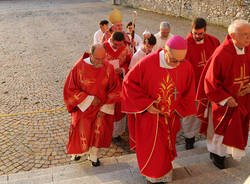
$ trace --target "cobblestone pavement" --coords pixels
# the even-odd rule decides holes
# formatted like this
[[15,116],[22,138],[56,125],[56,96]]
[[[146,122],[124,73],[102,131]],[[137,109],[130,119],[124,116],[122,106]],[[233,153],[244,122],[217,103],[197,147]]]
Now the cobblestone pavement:
[[[66,145],[68,137],[68,129],[70,120],[70,116],[65,109],[62,92],[64,81],[70,69],[80,57],[84,50],[87,50],[92,41],[93,34],[98,28],[98,21],[107,17],[114,7],[110,1],[58,0],[12,0],[10,1],[0,1],[0,86],[0,175],[41,168],[44,168],[71,163],[70,158],[66,153]],[[167,20],[172,24],[172,33],[184,36],[190,31],[190,21],[184,19],[173,17],[169,17],[155,13],[138,10],[138,16],[136,24],[136,30],[139,35],[147,28],[153,33],[157,32],[160,21]],[[101,156],[115,156],[130,153],[126,135],[124,135],[121,143],[113,142],[110,150]],[[208,32],[216,36],[222,41],[225,36],[227,31],[223,28],[214,26],[208,26]],[[125,7],[117,7],[123,12],[124,20],[125,25],[131,18],[131,13],[132,9]],[[181,132],[177,139],[177,144],[183,144],[183,137]],[[86,160],[85,156],[81,161]]]

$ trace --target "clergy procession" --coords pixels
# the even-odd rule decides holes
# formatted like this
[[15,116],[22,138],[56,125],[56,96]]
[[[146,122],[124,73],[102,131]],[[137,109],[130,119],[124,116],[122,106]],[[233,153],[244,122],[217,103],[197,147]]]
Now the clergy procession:
[[212,163],[219,169],[225,169],[225,158],[230,157],[238,161],[246,155],[245,150],[247,145],[250,123],[250,24],[247,20],[237,19],[232,21],[228,28],[228,33],[222,43],[215,37],[206,33],[207,29],[207,21],[201,17],[194,18],[185,38],[178,35],[171,31],[171,25],[166,21],[159,22],[159,32],[153,33],[146,29],[141,36],[136,30],[136,19],[137,13],[133,12],[132,22],[122,22],[122,14],[118,9],[114,9],[108,17],[98,21],[100,29],[93,33],[93,42],[89,51],[85,51],[82,57],[78,60],[70,71],[65,82],[63,93],[66,106],[71,118],[67,148],[67,154],[72,155],[72,160],[80,160],[83,155],[87,154],[93,168],[102,165],[99,159],[102,152],[110,147],[112,140],[121,141],[123,134],[128,130],[130,149],[135,151],[140,172],[144,176],[147,183],[156,183],[161,184],[173,182],[173,168],[172,161],[179,156],[176,147],[176,140],[177,134],[182,128],[185,139],[185,149],[189,150],[195,148],[195,137],[200,134],[206,135],[207,148]]

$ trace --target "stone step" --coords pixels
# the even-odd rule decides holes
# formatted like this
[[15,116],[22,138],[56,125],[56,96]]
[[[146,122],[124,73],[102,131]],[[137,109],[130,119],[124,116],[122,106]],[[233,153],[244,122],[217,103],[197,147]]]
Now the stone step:
[[[190,175],[189,177],[183,177],[183,175],[180,177],[175,177],[174,175],[174,180],[173,184],[184,184],[182,183],[189,184],[240,184],[249,184],[250,178],[250,154],[249,154],[239,163],[238,161],[237,165],[231,167],[226,169],[221,170],[212,165],[213,166],[209,169],[204,167],[201,167],[201,163],[200,165],[194,165],[187,168]],[[227,160],[228,163],[231,160]],[[210,166],[212,163],[211,164],[206,166]],[[236,161],[231,161],[234,162]]]
[[[249,166],[250,154],[248,154],[243,160],[234,167],[229,169],[221,170],[217,169],[211,162],[205,162],[201,163],[174,169],[174,173],[173,178],[174,179],[173,184],[179,184],[183,183],[188,184],[208,184],[213,183],[232,184],[243,183],[246,179],[249,174],[250,167]],[[51,182],[46,182],[49,180],[43,180],[45,184],[83,184],[118,184],[122,183],[131,184],[141,184],[145,183],[145,179],[140,174],[139,170],[133,164],[130,168],[132,162],[130,158],[123,157],[123,161],[119,161],[117,166],[117,170],[108,171],[104,170],[105,166],[93,169],[97,172],[92,171],[87,175],[81,174],[83,175],[74,178],[75,175],[67,178],[64,174],[56,176],[56,173],[51,176],[52,180]],[[38,179],[37,177],[37,181],[33,180],[25,180],[9,181],[9,183],[14,183],[19,184],[24,183],[26,184],[37,183]],[[88,173],[89,170],[85,168],[83,172]],[[128,166],[123,165],[128,162]],[[61,171],[60,169],[56,171]],[[39,180],[42,178],[40,176]],[[99,171],[102,170],[102,172]]]
[[[145,179],[140,174],[137,163],[136,154],[130,154],[119,157],[110,157],[101,159],[101,166],[96,168],[92,167],[89,161],[87,161],[80,163],[62,166],[19,173],[8,175],[0,175],[0,184],[57,184],[61,183],[65,184],[69,183],[74,184],[83,183],[105,184],[132,183],[136,183],[140,184],[145,183]],[[201,183],[200,175],[208,178],[218,174],[222,177],[223,175],[227,176],[231,170],[237,173],[238,175],[229,177],[238,178],[243,178],[243,176],[239,175],[240,171],[244,174],[249,174],[245,168],[249,169],[250,172],[249,166],[244,168],[242,165],[250,164],[250,148],[247,149],[247,156],[239,163],[229,158],[225,162],[232,168],[226,169],[222,172],[214,166],[209,158],[209,154],[206,149],[206,145],[204,141],[200,143],[196,143],[195,149],[182,151],[178,151],[178,156],[173,163],[174,169],[174,182],[182,182],[186,184],[194,180],[189,178],[195,178],[196,183]],[[212,174],[207,177],[206,173]]]

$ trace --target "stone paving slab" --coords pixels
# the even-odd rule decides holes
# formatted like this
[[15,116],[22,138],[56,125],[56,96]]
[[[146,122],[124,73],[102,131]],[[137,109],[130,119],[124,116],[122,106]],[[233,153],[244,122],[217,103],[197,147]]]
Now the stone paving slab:
[[[8,183],[25,184],[41,183],[46,184],[72,183],[76,184],[80,183],[101,184],[114,184],[118,183],[127,184],[142,184],[146,183],[144,177],[140,173],[138,168],[131,166],[130,162],[137,162],[136,159],[135,154],[130,154],[119,157],[105,158],[101,159],[102,166],[96,168],[90,167],[87,163],[75,164],[70,165],[70,167],[64,166],[66,169],[62,170],[62,166],[57,167],[50,169],[46,169],[9,175]],[[230,165],[230,168],[222,170],[217,169],[215,166],[211,165],[211,161],[204,160],[198,164],[191,164],[183,165],[183,167],[179,168],[174,167],[173,178],[173,184],[179,184],[183,183],[188,184],[215,184],[219,183],[226,184],[236,184],[245,182],[249,176],[250,165],[248,164],[250,160],[250,155],[248,151],[246,158],[244,157],[241,162],[236,162],[239,164]],[[1,182],[6,182],[6,176],[4,179],[3,176]],[[58,175],[60,173],[60,178],[55,179]],[[124,164],[123,167],[119,167],[122,165],[119,162]],[[193,156],[186,156],[187,158]],[[191,149],[190,152],[194,152]],[[77,175],[73,174],[77,172]],[[20,177],[18,180],[18,175]],[[181,157],[182,160],[184,157]],[[84,167],[83,165],[87,165]]]
[[[77,60],[81,57],[83,51],[88,51],[89,46],[92,42],[94,32],[98,29],[98,21],[105,18],[107,19],[109,14],[115,7],[120,9],[124,16],[124,25],[131,20],[131,13],[134,9],[127,7],[120,7],[111,5],[111,1],[85,0],[38,0],[34,1],[26,0],[12,0],[10,1],[0,1],[0,48],[1,52],[0,57],[0,142],[0,175],[70,164],[74,163],[66,153],[66,146],[68,138],[68,132],[70,120],[70,116],[65,109],[63,98],[63,87],[65,79],[69,71]],[[140,36],[146,28],[155,33],[158,31],[159,23],[164,20],[169,21],[172,26],[172,33],[184,36],[190,31],[190,21],[174,17],[169,17],[151,12],[147,12],[139,9],[136,25],[136,31]],[[128,135],[124,134],[122,143],[113,142],[109,151],[105,152],[102,156],[102,158],[127,154],[132,153],[129,149],[128,140]],[[222,40],[226,37],[226,29],[212,25],[208,25],[208,32]],[[184,143],[182,131],[177,138],[177,144],[179,145]],[[88,157],[84,156],[80,162],[86,161]]]

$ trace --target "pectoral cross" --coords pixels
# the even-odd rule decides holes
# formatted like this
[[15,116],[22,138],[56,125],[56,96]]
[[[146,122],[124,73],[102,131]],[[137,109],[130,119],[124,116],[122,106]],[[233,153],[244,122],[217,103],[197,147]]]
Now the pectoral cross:
[[201,61],[198,63],[198,67],[204,67],[206,64],[206,55],[204,49],[201,53]]
[[249,82],[250,76],[246,76],[246,68],[245,63],[242,67],[241,65],[240,72],[240,77],[239,78],[235,78],[234,80],[234,84],[240,84],[240,90],[244,85],[245,83]]
[[177,89],[175,88],[173,93],[171,93],[175,95],[175,99],[176,101],[176,96],[178,93]]

